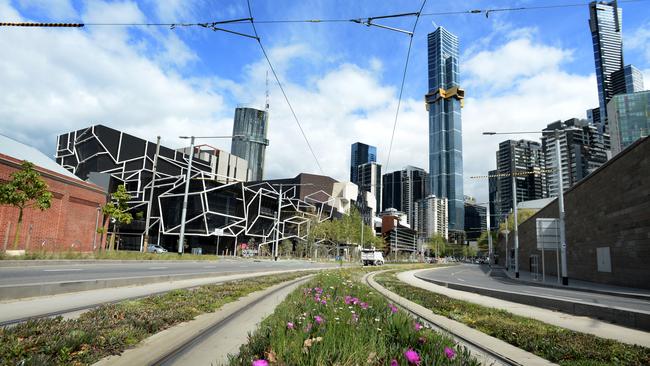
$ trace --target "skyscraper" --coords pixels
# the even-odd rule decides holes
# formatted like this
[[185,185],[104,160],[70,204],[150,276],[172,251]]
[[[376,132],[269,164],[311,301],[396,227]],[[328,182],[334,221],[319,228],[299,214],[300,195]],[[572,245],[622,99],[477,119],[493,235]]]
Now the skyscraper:
[[407,166],[402,170],[384,174],[382,178],[383,193],[382,204],[383,211],[393,208],[399,211],[406,213],[408,222],[413,229],[414,218],[415,202],[428,196],[428,173],[423,169],[411,166]]
[[448,218],[450,231],[464,231],[464,211],[461,110],[463,104],[464,90],[459,87],[458,37],[440,27],[428,35],[428,85],[429,91],[425,97],[427,109],[429,113],[429,157],[430,193],[448,199]]
[[650,91],[644,91],[633,93],[616,95],[608,104],[608,110],[610,114],[611,149],[612,155],[616,155],[639,138],[650,135]]
[[350,180],[352,183],[359,184],[358,172],[358,168],[360,165],[372,162],[377,162],[376,158],[377,154],[376,147],[365,144],[360,142],[357,142],[351,145],[350,175]]
[[236,107],[233,128],[233,136],[239,136],[232,138],[231,153],[248,161],[250,171],[249,180],[254,181],[264,180],[264,174],[265,150],[269,143],[267,138],[268,122],[268,111],[245,107]]
[[[497,225],[504,220],[504,216],[513,208],[512,176],[515,175],[517,202],[529,201],[547,197],[546,186],[546,177],[541,171],[544,167],[544,158],[541,143],[527,140],[507,140],[500,143],[496,156],[497,160],[497,171],[490,171],[490,175],[499,175],[494,179],[489,180],[490,200],[494,192],[495,209],[490,213],[497,215],[495,219]],[[515,174],[530,171],[539,171],[539,173],[522,175]]]
[[376,207],[381,210],[382,186],[381,164],[374,162],[369,162],[358,166],[357,172],[358,180],[356,183],[359,187],[360,195],[362,191],[371,193],[376,198]]
[[643,85],[643,75],[640,70],[632,65],[627,65],[612,74],[612,83],[613,95],[639,92],[644,90]]
[[[568,189],[607,161],[609,157],[610,141],[608,134],[600,134],[595,126],[591,125],[585,120],[573,118],[563,122],[557,121],[550,124],[543,130],[542,142],[543,158],[546,169],[556,169],[557,163],[555,130],[559,130],[560,153],[562,164],[562,186],[564,190]],[[545,171],[548,196],[555,198],[558,194],[558,186],[557,171]]]

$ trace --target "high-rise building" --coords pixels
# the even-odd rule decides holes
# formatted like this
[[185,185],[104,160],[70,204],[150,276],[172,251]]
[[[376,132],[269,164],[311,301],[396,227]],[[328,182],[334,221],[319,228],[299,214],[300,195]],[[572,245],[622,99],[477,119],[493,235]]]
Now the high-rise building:
[[574,118],[564,121],[557,121],[550,124],[543,130],[542,143],[543,157],[547,171],[545,171],[548,196],[555,198],[558,194],[557,163],[556,140],[555,130],[559,130],[559,140],[562,165],[562,186],[564,190],[569,188],[605,163],[608,159],[610,154],[609,135],[599,133],[594,125],[589,124],[587,120]]
[[351,145],[350,175],[350,180],[352,183],[359,184],[358,171],[359,166],[367,163],[376,162],[377,152],[376,147],[365,144],[360,142],[357,142]]
[[643,81],[643,75],[639,69],[632,65],[627,65],[622,68],[612,73],[612,83],[613,95],[639,92],[644,90]]
[[424,242],[435,234],[440,234],[446,239],[448,239],[448,216],[447,198],[439,198],[433,195],[429,195],[415,202],[414,217],[414,221],[412,227],[418,232],[418,236],[423,239]]
[[640,138],[650,134],[650,91],[645,91],[629,94],[620,94],[615,96],[608,104],[608,112],[610,116],[611,148],[613,156],[615,155]]
[[358,180],[357,184],[360,192],[364,191],[372,194],[376,200],[376,207],[381,207],[382,189],[382,185],[381,164],[374,162],[370,162],[368,163],[362,164],[357,167],[358,171],[357,174]]
[[238,136],[232,138],[231,153],[248,161],[250,172],[249,180],[254,181],[259,181],[264,179],[265,150],[269,143],[267,138],[268,122],[268,111],[245,107],[236,107],[233,128],[233,136]]
[[477,241],[483,231],[487,231],[487,208],[480,205],[477,205],[475,200],[465,200],[465,227],[466,239],[469,241]]
[[[514,178],[516,186],[517,202],[521,202],[543,198],[547,197],[546,186],[546,176],[541,172],[544,167],[544,158],[541,143],[527,140],[507,140],[500,143],[497,153],[497,169],[489,174],[498,176],[488,183],[497,187],[490,187],[490,191],[495,191],[495,220],[495,224],[501,223],[505,217],[497,215],[506,215],[513,207],[512,181]],[[534,172],[538,171],[540,173],[520,174],[524,172]]]
[[425,97],[427,109],[429,113],[429,156],[430,192],[438,197],[448,198],[449,222],[449,229],[455,231],[464,231],[463,174],[461,108],[463,104],[464,90],[459,87],[459,46],[458,37],[439,26],[435,31],[428,35],[428,92]]
[[594,53],[596,74],[598,87],[600,118],[601,125],[599,127],[600,132],[604,132],[607,121],[607,113],[606,106],[608,102],[614,94],[612,78],[613,73],[623,68],[624,64],[623,57],[622,32],[622,11],[617,5],[617,0],[611,1],[592,1],[589,5],[590,17],[589,22],[592,38]]
[[494,229],[498,228],[499,218],[502,214],[500,211],[500,200],[501,202],[500,193],[498,187],[499,178],[498,174],[498,170],[493,170],[488,172],[489,198],[489,211],[491,216],[490,223],[490,229]]
[[382,202],[382,209],[385,210],[392,208],[406,213],[408,223],[412,225],[414,217],[415,202],[427,196],[428,194],[428,173],[423,169],[411,166],[407,166],[402,170],[384,174],[382,178],[382,189],[383,193]]

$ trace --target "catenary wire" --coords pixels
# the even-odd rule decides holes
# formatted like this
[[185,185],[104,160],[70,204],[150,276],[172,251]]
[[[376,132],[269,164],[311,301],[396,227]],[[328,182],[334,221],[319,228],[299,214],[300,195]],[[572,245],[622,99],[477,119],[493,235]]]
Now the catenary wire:
[[291,112],[298,127],[318,167],[321,174],[324,174],[323,170],[319,161],[296,114],[292,105],[276,72],[259,37],[255,24],[250,3],[250,0],[247,0],[247,4],[250,18],[250,22],[257,41],[277,83]]
[[391,156],[395,133],[400,109],[404,86],[408,68],[412,46],[413,40],[415,33],[416,28],[422,11],[425,5],[427,0],[423,0],[423,1],[419,10],[417,13],[416,17],[410,37],[404,69],[402,77],[400,89],[397,106],[391,137],[389,147],[388,154],[386,162],[386,167],[388,171]]

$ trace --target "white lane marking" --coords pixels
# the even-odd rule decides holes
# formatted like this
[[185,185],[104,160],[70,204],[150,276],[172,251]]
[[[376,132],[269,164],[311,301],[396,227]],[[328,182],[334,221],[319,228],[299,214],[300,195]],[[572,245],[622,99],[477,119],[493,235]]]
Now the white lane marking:
[[203,268],[218,268],[215,266],[203,266]]
[[466,282],[464,279],[458,278],[456,279],[463,282]]
[[150,267],[147,269],[151,270],[166,269],[169,267]]
[[47,269],[42,271],[47,272],[56,272],[73,271],[82,271],[85,269],[73,268],[71,269]]

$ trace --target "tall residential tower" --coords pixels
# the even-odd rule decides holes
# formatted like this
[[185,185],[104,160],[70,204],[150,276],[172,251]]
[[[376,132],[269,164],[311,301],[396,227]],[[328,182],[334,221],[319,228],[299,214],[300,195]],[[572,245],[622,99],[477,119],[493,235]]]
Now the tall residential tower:
[[233,127],[233,136],[239,136],[232,138],[231,153],[248,161],[248,166],[250,170],[249,181],[259,181],[264,179],[265,150],[269,143],[267,138],[268,122],[268,111],[245,107],[236,108]]
[[428,35],[428,85],[429,91],[425,97],[427,109],[429,113],[429,158],[430,192],[436,196],[448,199],[448,209],[449,231],[464,231],[464,209],[461,110],[465,91],[459,87],[459,46],[457,36],[440,27]]

